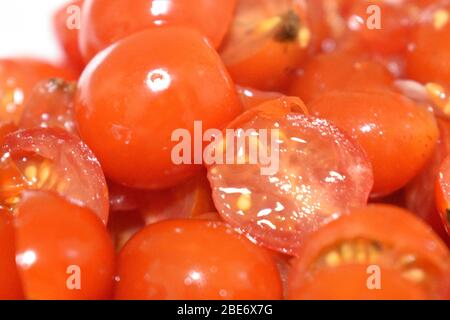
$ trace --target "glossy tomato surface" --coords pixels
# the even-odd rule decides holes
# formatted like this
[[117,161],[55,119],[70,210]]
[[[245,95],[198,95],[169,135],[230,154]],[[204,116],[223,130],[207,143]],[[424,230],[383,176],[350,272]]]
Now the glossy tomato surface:
[[[326,299],[334,298],[361,299],[377,298],[396,299],[443,298],[442,293],[445,289],[442,288],[450,271],[450,257],[449,250],[432,229],[406,210],[388,205],[372,205],[367,207],[353,209],[351,213],[332,222],[314,234],[299,248],[298,256],[292,263],[288,285],[288,298],[293,299],[303,298]],[[374,272],[367,272],[368,268],[374,266],[380,268],[381,290],[370,290],[367,284],[369,276]],[[327,286],[332,289],[327,292],[323,289]],[[339,284],[343,287],[332,287]],[[366,277],[361,273],[366,271]]]
[[11,132],[7,135],[1,148],[0,175],[0,193],[1,205],[13,210],[19,201],[21,192],[28,189],[51,190],[73,201],[86,206],[96,213],[101,220],[106,224],[108,217],[108,195],[105,178],[98,162],[91,150],[77,137],[59,129],[39,128]]
[[114,249],[105,227],[95,214],[86,208],[78,206],[51,192],[35,191],[25,191],[17,209],[16,228],[16,261],[24,288],[25,296],[29,299],[101,299],[110,298],[114,273]]
[[442,218],[442,222],[449,236],[450,236],[450,183],[450,157],[447,156],[442,163],[440,167],[436,183],[436,203]]
[[[173,148],[178,144],[179,140],[171,138],[180,130],[190,138],[194,136],[194,121],[200,121],[204,131],[210,128],[221,129],[239,113],[241,108],[234,86],[215,51],[211,48],[205,38],[195,31],[181,28],[162,27],[141,32],[123,40],[105,50],[89,64],[83,73],[78,85],[75,112],[80,135],[98,156],[107,177],[114,181],[131,187],[157,189],[170,187],[192,176],[198,168],[190,164],[176,165],[172,157]],[[188,154],[189,162],[193,163],[193,156]],[[191,153],[202,154],[198,148]]]
[[265,250],[256,246],[223,223],[197,220],[173,220],[149,225],[129,241],[120,253],[118,263],[118,280],[114,296],[118,299],[211,299],[215,300],[230,299],[280,299],[282,295],[282,289],[281,282],[275,262]]
[[[290,254],[294,254],[306,235],[328,222],[347,212],[350,207],[365,205],[372,187],[373,179],[371,165],[362,149],[352,141],[340,130],[325,120],[283,110],[275,112],[277,104],[275,100],[275,106],[269,102],[257,111],[249,110],[230,124],[231,128],[245,132],[254,132],[249,136],[244,136],[244,147],[237,152],[231,162],[224,156],[227,160],[226,164],[214,164],[208,167],[208,175],[213,191],[213,197],[216,207],[224,220],[239,228],[251,238],[266,247]],[[263,151],[258,158],[254,157],[256,147]],[[217,145],[229,145],[227,141]]]
[[200,32],[208,38],[216,48],[220,45],[231,21],[236,1],[232,0],[211,1],[207,0],[121,0],[86,0],[83,9],[79,41],[82,53],[86,62],[90,60],[95,54],[120,39],[142,30],[164,26],[181,26],[193,28]]

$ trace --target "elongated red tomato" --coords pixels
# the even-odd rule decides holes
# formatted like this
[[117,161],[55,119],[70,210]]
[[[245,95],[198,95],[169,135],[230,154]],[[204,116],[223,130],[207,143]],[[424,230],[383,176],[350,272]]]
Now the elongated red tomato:
[[0,208],[0,300],[13,299],[22,299],[23,297],[22,286],[16,266],[15,257],[15,246],[14,231],[13,218],[8,211]]
[[80,207],[51,192],[35,191],[27,191],[23,193],[22,199],[17,208],[16,229],[16,261],[24,288],[25,296],[29,299],[104,299],[110,297],[114,273],[114,249],[105,227],[93,212],[84,207]]
[[407,98],[395,93],[377,90],[370,92],[366,91],[330,92],[323,95],[309,105],[310,112],[316,116],[328,119],[347,132],[360,143],[370,159],[373,167],[375,181],[373,191],[374,196],[386,195],[401,188],[417,175],[431,157],[438,137],[438,129],[433,114],[426,109]]
[[299,249],[298,256],[292,263],[288,284],[288,299],[435,299],[444,298],[450,287],[445,288],[450,270],[450,254],[448,249],[431,228],[406,210],[388,205],[372,205],[367,207],[353,209],[350,214],[333,221],[308,238]]
[[67,82],[62,79],[54,79],[41,81],[36,85],[28,101],[25,105],[23,113],[19,122],[20,128],[29,129],[38,127],[47,128],[60,128],[72,133],[76,134],[74,118],[74,97],[76,89],[76,83],[72,82]]
[[105,179],[100,166],[92,151],[78,138],[60,129],[39,128],[13,132],[7,135],[0,150],[0,204],[12,210],[20,200],[21,192],[28,189],[49,190],[56,192],[70,200],[86,206],[96,213],[101,220],[106,224],[108,217],[108,196]]
[[300,65],[306,55],[307,49],[310,43],[310,33],[305,16],[305,9],[301,1],[293,0],[238,0],[236,12],[230,31],[220,50],[221,55],[224,62],[236,83],[262,90],[280,90],[286,86],[291,72]]
[[449,236],[450,236],[450,158],[448,155],[444,160],[440,167],[436,183],[436,199],[437,207],[440,213],[442,218],[442,222]]
[[267,251],[255,245],[223,223],[197,220],[172,220],[149,225],[141,231],[127,243],[120,253],[118,260],[118,282],[115,289],[115,298],[120,299],[210,299],[218,300],[227,299],[281,299],[282,293],[282,286],[275,262]]
[[172,151],[179,142],[175,137],[181,130],[184,135],[194,136],[195,121],[201,121],[203,130],[214,128],[220,129],[240,113],[241,107],[233,84],[217,54],[209,45],[205,38],[195,31],[176,27],[161,27],[147,30],[131,36],[110,47],[92,61],[84,71],[79,82],[76,98],[75,114],[80,135],[99,158],[106,176],[117,183],[137,188],[160,189],[171,187],[194,175],[201,168],[193,164],[193,158],[178,165],[172,158]]
[[83,9],[79,41],[85,62],[89,61],[96,53],[120,39],[142,30],[162,26],[182,26],[196,29],[208,38],[216,48],[220,45],[231,21],[236,0],[221,0],[217,1],[203,0],[102,0],[86,0]]
[[67,80],[73,80],[77,79],[77,75],[72,71],[68,69],[55,66],[49,64],[41,61],[29,59],[0,59],[0,121],[10,122],[11,121],[17,123],[21,116],[24,104],[28,101],[29,96],[37,82],[47,79],[56,77],[63,78]]
[[[370,163],[361,148],[347,137],[343,132],[325,120],[285,111],[276,113],[268,102],[263,110],[257,112],[251,110],[243,114],[230,125],[233,131],[228,131],[230,135],[217,143],[218,147],[230,145],[231,135],[240,130],[240,139],[236,140],[239,146],[232,159],[225,155],[226,161],[223,165],[218,162],[208,167],[208,175],[213,191],[213,197],[216,207],[224,220],[239,228],[251,238],[264,246],[292,255],[308,233],[316,230],[322,225],[347,212],[350,207],[366,204],[373,182],[373,178]],[[227,155],[231,148],[225,147]]]

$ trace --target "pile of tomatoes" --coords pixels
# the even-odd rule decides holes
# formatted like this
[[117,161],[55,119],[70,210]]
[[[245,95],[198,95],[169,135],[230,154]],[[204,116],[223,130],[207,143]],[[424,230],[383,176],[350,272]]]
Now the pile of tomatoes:
[[[450,299],[450,0],[75,0],[55,14],[54,25],[67,58],[62,67],[29,58],[0,59],[0,299]],[[173,162],[174,132],[179,129],[196,136],[195,122],[220,134],[228,129],[254,130],[249,142],[262,150],[263,129],[277,131],[278,170],[263,176],[263,163],[249,163],[249,150],[240,148],[232,164],[221,162],[203,165],[192,159],[198,155],[180,154],[192,163]],[[67,22],[76,7],[81,9],[80,28],[68,28]],[[214,136],[192,144],[192,149],[206,154]]]

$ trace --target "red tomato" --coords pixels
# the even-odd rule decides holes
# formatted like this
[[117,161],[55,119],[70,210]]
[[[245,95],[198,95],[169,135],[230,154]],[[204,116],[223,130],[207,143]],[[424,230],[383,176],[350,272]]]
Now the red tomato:
[[101,220],[106,224],[108,217],[108,196],[105,179],[98,161],[88,147],[78,138],[59,129],[38,128],[13,132],[5,137],[3,145],[0,150],[0,204],[12,210],[20,200],[20,193],[27,189],[51,190],[77,203],[85,205],[98,215]]
[[26,59],[0,59],[0,121],[4,122],[8,122],[12,121],[16,123],[19,121],[24,105],[27,101],[36,83],[42,80],[56,77],[63,78],[67,80],[74,80],[78,77],[72,71],[54,66],[41,61]]
[[353,54],[342,52],[337,52],[333,53],[318,55],[310,59],[302,69],[298,71],[292,82],[289,91],[289,95],[298,96],[308,104],[318,97],[327,92],[335,90],[342,90],[380,88],[388,88],[393,80],[393,77],[385,67],[381,64]]
[[64,51],[65,51],[67,62],[75,67],[83,69],[84,64],[78,44],[79,29],[82,27],[76,24],[81,22],[81,9],[84,0],[72,0],[57,11],[53,19],[54,28],[60,44]]
[[4,139],[6,135],[18,129],[16,125],[12,123],[1,123],[0,121],[0,144],[1,146],[4,142]]
[[114,181],[131,187],[155,189],[167,188],[177,184],[193,175],[199,168],[191,164],[175,165],[172,159],[172,150],[178,143],[170,140],[176,129],[183,130],[194,137],[194,121],[201,121],[203,130],[211,128],[222,128],[242,110],[234,87],[219,57],[199,33],[187,29],[167,27],[147,30],[120,41],[97,57],[88,65],[81,77],[78,87],[75,111],[80,135],[98,156],[107,177]]
[[[247,132],[252,128],[254,133],[251,138],[245,137],[244,148],[236,154],[231,164],[215,164],[208,167],[208,175],[213,191],[213,198],[217,209],[225,221],[238,228],[263,246],[292,255],[308,233],[316,230],[322,225],[347,212],[349,207],[366,205],[373,181],[371,167],[363,151],[338,129],[325,120],[288,112],[274,112],[277,102],[273,104],[267,103],[264,110],[249,110],[232,123],[228,128],[239,129]],[[259,151],[269,149],[271,157],[252,159],[253,150],[258,146]],[[218,145],[226,145],[222,140]]]
[[370,159],[373,167],[375,183],[374,184],[373,195],[377,196],[389,194],[405,186],[410,180],[416,176],[431,157],[438,137],[438,130],[433,114],[423,107],[416,104],[411,100],[401,95],[387,91],[360,92],[355,91],[351,92],[331,92],[323,95],[308,106],[313,115],[328,119],[347,132],[360,143]]
[[235,16],[229,33],[220,50],[222,58],[236,83],[262,90],[280,90],[286,86],[290,72],[300,65],[303,59],[310,42],[310,30],[306,24],[305,9],[300,2],[293,0],[239,0]]
[[446,85],[450,85],[450,65],[448,62],[450,58],[450,2],[443,2],[446,4],[436,6],[431,10],[424,11],[420,19],[418,26],[414,29],[412,37],[412,43],[407,58],[407,70],[408,76],[423,83],[430,82],[437,82]]
[[[289,278],[288,299],[332,299],[372,299],[376,298],[395,299],[441,298],[442,282],[448,277],[450,270],[450,256],[448,248],[428,226],[404,209],[385,205],[374,205],[352,210],[350,214],[333,221],[308,238],[298,252],[298,256],[292,263]],[[381,268],[381,290],[370,290],[367,284],[372,273],[365,271],[374,266]],[[325,287],[329,288],[329,292],[324,292]]]
[[102,299],[110,297],[113,282],[114,270],[114,249],[105,227],[97,217],[88,209],[72,204],[56,194],[40,191],[27,191],[23,193],[22,199],[17,208],[16,229],[16,260],[26,297],[30,299]]
[[436,199],[437,207],[441,215],[443,223],[448,235],[450,235],[450,156],[447,156],[441,165],[438,175],[436,183]]
[[252,108],[256,107],[265,102],[280,98],[284,96],[282,93],[274,92],[261,91],[256,89],[249,88],[247,87],[237,86],[237,92],[241,101],[244,111],[248,110]]
[[15,299],[22,299],[23,297],[22,287],[16,267],[15,256],[15,250],[14,229],[12,217],[6,210],[0,208],[0,300]]
[[20,128],[24,128],[29,129],[37,127],[58,127],[72,133],[76,134],[73,110],[74,98],[76,87],[75,82],[65,82],[64,80],[56,78],[39,82],[34,88],[29,100],[26,104],[19,123]]
[[79,42],[83,56],[87,62],[98,52],[120,39],[142,30],[166,25],[173,26],[181,26],[194,28],[206,36],[216,48],[220,45],[231,21],[236,0],[215,1],[205,0],[132,0],[86,0],[83,8]]
[[263,249],[256,246],[222,223],[197,220],[173,220],[150,225],[141,231],[127,243],[119,255],[118,264],[118,280],[114,296],[118,299],[222,299],[280,299],[282,295],[282,286],[276,265],[270,255]]

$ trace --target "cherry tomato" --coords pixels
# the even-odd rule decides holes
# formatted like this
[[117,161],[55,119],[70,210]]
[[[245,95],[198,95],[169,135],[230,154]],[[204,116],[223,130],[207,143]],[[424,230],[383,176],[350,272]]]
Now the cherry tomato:
[[263,249],[258,247],[222,223],[197,220],[172,220],[149,225],[141,231],[127,243],[121,252],[118,259],[118,280],[114,296],[118,299],[262,299],[280,299],[282,295],[282,287],[276,264],[268,253]]
[[437,82],[446,85],[450,85],[450,66],[448,62],[450,59],[450,3],[444,1],[445,5],[435,7],[431,10],[424,11],[420,19],[418,26],[414,29],[411,41],[412,43],[407,58],[407,73],[409,77],[422,82]]
[[105,227],[97,217],[88,209],[72,204],[54,193],[39,191],[25,191],[17,208],[16,227],[16,260],[26,297],[30,299],[102,299],[110,297],[114,273],[114,249]]
[[200,34],[192,30],[172,27],[161,27],[147,30],[124,39],[95,58],[84,71],[79,82],[76,98],[75,112],[80,135],[98,156],[107,177],[114,181],[131,187],[157,189],[171,187],[193,175],[200,168],[190,164],[175,165],[172,159],[172,150],[178,143],[170,140],[177,128],[194,137],[194,121],[201,121],[203,130],[214,128],[221,129],[242,110],[234,87],[219,57]]
[[279,90],[286,86],[291,71],[298,67],[304,58],[310,42],[310,31],[306,23],[305,9],[300,2],[293,0],[239,0],[235,16],[229,33],[220,51],[223,60],[233,78],[238,84],[262,90]]
[[307,104],[311,102],[316,98],[327,92],[335,90],[367,89],[376,88],[386,88],[390,86],[393,78],[387,69],[381,64],[347,52],[337,52],[333,53],[318,55],[310,59],[303,68],[298,71],[296,76],[292,80],[289,91],[289,95],[298,96],[304,100]]
[[[361,148],[338,129],[325,120],[277,109],[278,100],[258,110],[252,109],[239,117],[228,127],[254,133],[248,138],[244,136],[245,141],[244,148],[237,152],[232,162],[227,159],[226,164],[214,164],[208,167],[208,175],[213,191],[213,199],[218,210],[224,220],[241,230],[252,239],[266,247],[292,255],[308,233],[316,230],[322,225],[347,212],[348,207],[365,205],[372,186],[373,178],[370,164]],[[252,160],[255,148],[263,151],[265,156]],[[226,146],[222,139],[217,145]]]
[[[339,298],[358,299],[382,298],[389,299],[441,298],[441,284],[450,272],[450,255],[447,247],[432,230],[419,219],[404,209],[386,205],[374,205],[366,207],[353,209],[351,213],[330,223],[308,238],[298,252],[298,256],[292,263],[289,278],[288,299],[314,298],[319,299]],[[371,274],[376,276],[375,272],[367,272],[375,266],[381,269],[381,290],[369,290],[368,285]],[[324,292],[325,287],[329,288],[329,292]]]
[[6,136],[3,145],[0,150],[0,204],[13,210],[20,200],[20,195],[24,190],[31,189],[51,190],[75,202],[85,205],[95,212],[106,225],[108,218],[108,196],[105,179],[100,166],[94,155],[86,145],[75,136],[71,135],[60,129],[39,128],[13,132]]
[[450,158],[448,155],[444,160],[440,167],[436,183],[436,199],[437,207],[441,215],[443,224],[449,236],[450,234],[450,180]]
[[63,78],[69,80],[75,80],[77,77],[71,70],[60,68],[41,61],[26,59],[0,59],[0,121],[8,122],[12,121],[17,123],[20,119],[24,104],[28,101],[29,96],[36,83],[42,80],[57,77]]
[[331,92],[323,95],[308,106],[312,114],[329,120],[350,134],[360,143],[370,159],[373,167],[375,181],[373,191],[374,196],[386,195],[400,189],[416,176],[432,155],[438,136],[438,129],[432,113],[403,96],[387,91],[355,91],[351,92]]
[[206,36],[216,48],[220,45],[229,27],[235,7],[235,0],[216,1],[204,0],[132,0],[86,0],[83,7],[79,40],[81,51],[86,62],[90,60],[96,53],[120,39],[142,30],[162,26],[181,26],[194,28]]
[[252,108],[256,107],[265,102],[280,98],[284,96],[282,93],[274,92],[261,91],[256,89],[249,88],[247,87],[237,86],[237,91],[243,107],[244,111],[248,110]]
[[19,127],[27,129],[38,127],[48,128],[49,127],[58,127],[72,133],[76,134],[75,124],[73,110],[74,98],[76,87],[75,82],[66,82],[61,79],[50,79],[38,83],[33,90],[28,102],[26,104],[19,123]]
[[23,297],[22,287],[16,266],[15,257],[15,250],[14,229],[12,217],[6,210],[0,208],[0,300],[15,299],[22,299]]
[[84,62],[81,55],[78,43],[79,31],[82,25],[78,25],[81,21],[81,10],[84,0],[73,0],[67,3],[56,12],[53,21],[54,28],[60,44],[66,55],[67,62],[77,68],[82,69],[84,65]]

